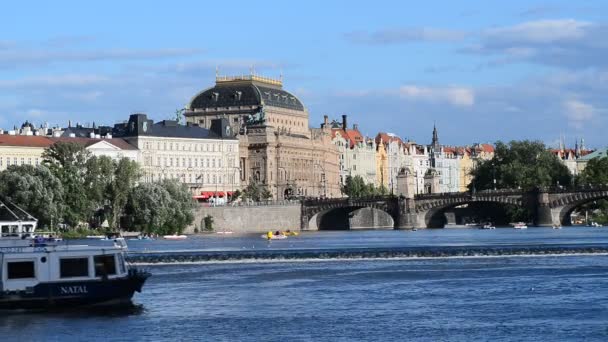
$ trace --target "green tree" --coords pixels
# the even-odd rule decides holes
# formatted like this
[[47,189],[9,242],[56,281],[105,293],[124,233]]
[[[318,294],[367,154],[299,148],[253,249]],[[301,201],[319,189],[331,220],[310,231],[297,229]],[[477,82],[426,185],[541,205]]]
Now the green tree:
[[377,189],[373,184],[366,184],[364,179],[360,176],[353,176],[348,175],[346,179],[344,185],[342,185],[342,193],[352,198],[360,198],[381,195],[388,195],[388,190],[383,185]]
[[64,221],[73,227],[82,222],[86,222],[90,217],[92,204],[86,190],[85,183],[87,169],[86,164],[90,154],[83,146],[74,142],[57,142],[45,150],[42,155],[44,163],[49,169],[60,181],[63,186],[65,207],[64,216]]
[[0,196],[4,197],[16,204],[32,215],[37,218],[40,226],[53,228],[53,226],[61,221],[64,209],[64,194],[63,187],[59,179],[52,174],[48,168],[44,166],[34,167],[30,165],[22,165],[20,166],[11,166],[0,173]]
[[170,234],[182,232],[185,228],[193,222],[194,217],[192,211],[194,204],[189,191],[185,185],[181,184],[174,180],[164,180],[160,182],[148,183],[140,184],[134,188],[129,197],[126,211],[133,220],[134,227],[149,233],[166,234]]
[[[608,157],[598,158],[590,159],[584,170],[580,173],[576,179],[576,184],[579,186],[586,186],[590,185],[599,186],[608,184]],[[608,200],[596,200],[582,205],[578,210],[591,212],[591,220],[603,224],[608,224]]]
[[[120,218],[124,212],[126,207],[129,195],[135,186],[137,181],[141,176],[139,166],[135,161],[130,160],[127,158],[122,158],[116,164],[110,188],[109,197],[111,212],[111,226],[115,227],[119,226]],[[189,198],[190,202],[192,199],[190,196]]]
[[538,187],[544,187],[571,184],[572,177],[567,167],[552,154],[541,141],[512,141],[507,144],[500,142],[496,143],[494,158],[482,162],[472,171],[473,179],[469,187],[478,190],[493,189],[496,178],[496,188],[519,188],[529,190]]
[[352,198],[358,198],[367,196],[370,189],[369,189],[365,183],[365,182],[361,176],[353,176],[348,175],[346,179],[344,185],[342,185],[342,193]]
[[91,156],[86,162],[86,170],[84,183],[91,207],[90,209],[93,210],[102,209],[109,205],[111,200],[110,195],[116,166],[113,160],[106,156]]
[[577,185],[608,185],[608,157],[599,158],[597,157],[588,161],[587,165],[586,165],[584,170],[579,174],[576,180]]
[[242,192],[242,197],[257,202],[269,199],[273,196],[267,188],[260,184],[255,182],[251,182]]

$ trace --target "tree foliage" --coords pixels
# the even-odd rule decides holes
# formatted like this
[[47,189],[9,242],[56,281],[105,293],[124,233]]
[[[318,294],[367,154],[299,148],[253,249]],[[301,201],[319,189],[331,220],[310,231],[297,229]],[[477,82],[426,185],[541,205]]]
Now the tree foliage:
[[262,185],[258,183],[254,182],[250,182],[246,188],[242,192],[242,197],[257,202],[270,199],[272,195],[268,189]]
[[583,186],[590,185],[608,185],[608,157],[601,158],[594,158],[588,161],[586,166],[584,170],[579,174],[576,180],[577,185]]
[[496,143],[494,158],[482,162],[472,171],[473,179],[469,187],[479,190],[494,189],[494,179],[496,179],[496,185],[497,189],[512,188],[518,188],[529,190],[538,187],[546,187],[559,185],[566,186],[570,185],[572,181],[572,176],[566,166],[548,150],[542,142],[526,140],[522,141],[512,141],[507,144],[500,141]]
[[389,193],[387,188],[383,184],[379,187],[375,187],[374,184],[366,184],[363,178],[357,175],[358,176],[347,176],[344,184],[341,189],[342,193],[352,198],[358,198],[375,196],[382,195],[386,195]]
[[126,210],[132,219],[134,228],[150,233],[165,234],[179,233],[189,225],[194,219],[192,211],[194,203],[190,193],[186,186],[174,180],[163,180],[163,181],[151,183],[142,183],[135,187],[129,196]]
[[87,170],[86,164],[91,154],[81,145],[74,142],[57,142],[43,152],[43,162],[55,176],[59,179],[63,186],[65,208],[63,220],[71,226],[76,226],[81,223],[88,221],[91,207],[88,194],[85,190],[85,182]]
[[64,211],[64,194],[63,187],[59,179],[45,166],[34,167],[30,165],[22,165],[18,166],[14,165],[5,170],[0,173],[0,194],[37,218],[40,226],[52,228],[56,224],[60,222]]

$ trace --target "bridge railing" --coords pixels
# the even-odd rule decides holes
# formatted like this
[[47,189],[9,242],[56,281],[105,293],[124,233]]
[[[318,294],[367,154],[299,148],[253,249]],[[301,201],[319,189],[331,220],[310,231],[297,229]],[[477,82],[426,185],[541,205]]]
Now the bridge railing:
[[482,190],[474,192],[450,192],[427,194],[418,194],[414,197],[417,199],[456,198],[466,197],[474,195],[519,195],[525,192],[519,189],[498,189],[496,190]]
[[594,185],[588,184],[590,185],[576,186],[555,186],[546,188],[542,188],[539,190],[551,193],[561,193],[584,192],[607,191],[608,191],[608,184],[602,185]]
[[213,207],[217,206],[230,207],[239,207],[262,206],[281,206],[300,205],[302,201],[298,200],[269,200],[267,201],[245,201],[226,203],[221,204],[205,203],[200,203],[200,206],[204,206]]
[[383,201],[396,198],[396,196],[392,195],[385,196],[380,196],[358,197],[353,197],[331,198],[309,198],[303,199],[303,205],[314,205],[334,203],[343,203],[361,201],[371,201],[369,202],[378,201]]

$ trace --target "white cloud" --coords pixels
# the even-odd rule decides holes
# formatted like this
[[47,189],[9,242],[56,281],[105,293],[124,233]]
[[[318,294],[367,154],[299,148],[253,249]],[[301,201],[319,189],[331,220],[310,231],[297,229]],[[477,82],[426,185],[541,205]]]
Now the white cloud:
[[142,60],[189,56],[198,54],[203,51],[199,49],[162,48],[158,49],[105,49],[91,50],[93,49],[79,50],[45,49],[26,49],[18,47],[19,48],[0,50],[0,67],[11,68],[27,65],[45,65],[55,63],[88,62],[114,60]]
[[45,115],[46,113],[45,111],[38,109],[31,109],[26,112],[27,117],[39,118]]
[[404,85],[399,88],[399,95],[403,98],[414,100],[421,100],[431,102],[445,102],[457,106],[469,107],[475,104],[475,93],[473,89],[464,87],[428,87],[412,85]]
[[596,111],[596,109],[590,104],[585,103],[579,100],[567,100],[563,102],[564,113],[568,120],[570,125],[577,129],[582,129],[585,123],[593,119]]
[[355,31],[345,34],[345,38],[350,41],[355,43],[375,45],[384,45],[428,41],[440,41],[447,42],[460,41],[466,37],[466,33],[462,31],[434,28],[423,27],[421,28],[403,28],[385,29],[372,32],[360,31]]
[[0,80],[0,88],[26,88],[49,87],[61,87],[93,85],[102,84],[110,82],[111,78],[108,76],[92,74],[66,74],[62,75],[47,75],[31,77],[27,77],[10,80]]
[[482,35],[488,44],[493,41],[504,42],[508,41],[512,42],[539,43],[552,43],[561,41],[582,39],[586,34],[585,29],[591,26],[591,23],[583,21],[578,21],[571,19],[566,19],[562,20],[542,20],[526,22],[512,26],[491,29],[485,30]]
[[556,20],[540,20],[526,22],[514,25],[484,30],[480,34],[478,42],[460,50],[463,52],[497,57],[488,65],[499,65],[520,62],[529,62],[548,65],[582,69],[592,67],[603,67],[608,66],[608,61],[605,57],[608,53],[608,44],[605,37],[608,33],[608,26],[596,23],[571,19],[560,19]]

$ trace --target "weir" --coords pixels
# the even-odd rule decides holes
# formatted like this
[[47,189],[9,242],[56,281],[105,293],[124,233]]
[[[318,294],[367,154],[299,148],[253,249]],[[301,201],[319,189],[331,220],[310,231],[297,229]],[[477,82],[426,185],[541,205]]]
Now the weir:
[[391,247],[339,249],[304,249],[296,250],[286,249],[274,250],[208,251],[197,250],[189,251],[183,251],[133,252],[128,254],[127,259],[130,263],[143,264],[164,264],[206,262],[250,262],[314,260],[332,260],[349,259],[358,260],[363,259],[416,258],[478,257],[542,256],[572,255],[581,254],[608,254],[608,245],[599,244],[569,245],[504,245],[491,247],[487,246],[452,246],[430,247],[426,246],[406,247]]

